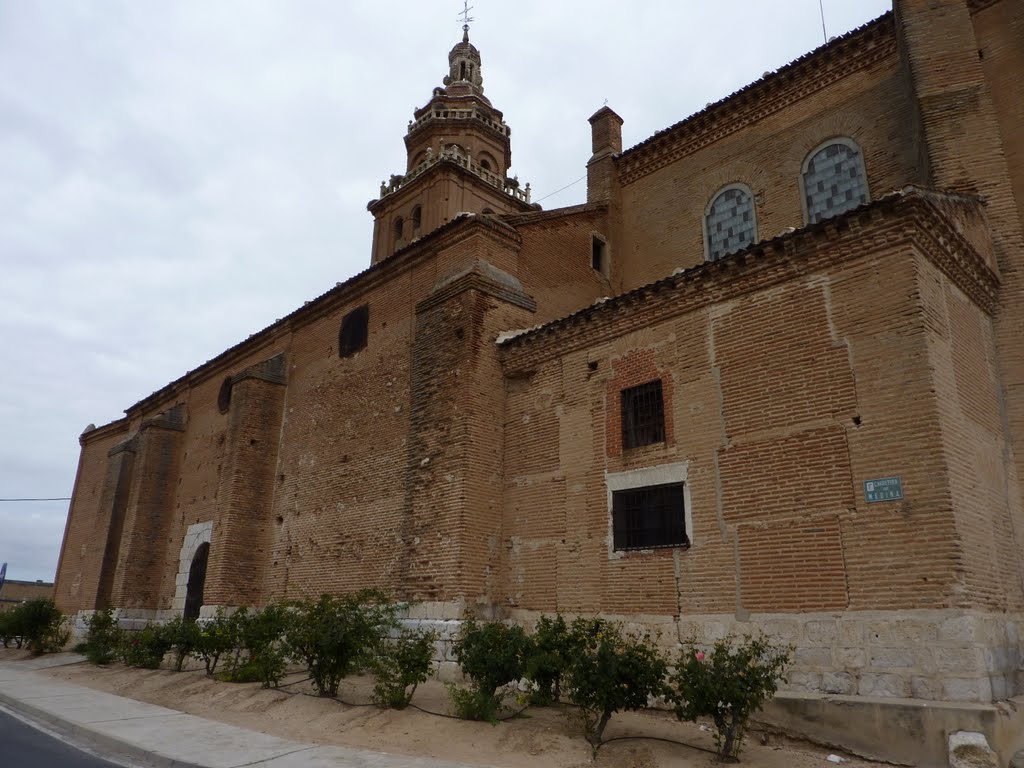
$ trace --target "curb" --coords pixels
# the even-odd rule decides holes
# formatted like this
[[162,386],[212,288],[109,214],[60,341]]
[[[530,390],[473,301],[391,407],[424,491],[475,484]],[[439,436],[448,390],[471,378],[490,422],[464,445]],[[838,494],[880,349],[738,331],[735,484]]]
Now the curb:
[[151,768],[210,768],[200,764],[180,761],[145,749],[133,743],[93,730],[87,726],[74,723],[0,691],[0,705],[35,723],[44,724],[59,735],[68,739],[71,745],[82,744],[94,749],[108,753],[115,759],[140,762]]

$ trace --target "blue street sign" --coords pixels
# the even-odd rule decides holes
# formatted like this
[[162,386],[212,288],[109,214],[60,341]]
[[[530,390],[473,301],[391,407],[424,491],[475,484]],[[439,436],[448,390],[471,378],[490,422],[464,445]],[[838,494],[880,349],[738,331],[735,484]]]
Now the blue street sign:
[[864,482],[864,496],[867,503],[881,502],[899,500],[903,499],[903,494],[901,478],[898,476],[892,477],[868,480]]

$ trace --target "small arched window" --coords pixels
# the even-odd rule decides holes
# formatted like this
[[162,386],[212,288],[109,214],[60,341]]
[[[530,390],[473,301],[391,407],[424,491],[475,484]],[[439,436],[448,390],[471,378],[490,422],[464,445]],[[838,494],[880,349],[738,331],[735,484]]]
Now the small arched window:
[[399,216],[393,221],[393,232],[396,249],[402,245],[404,230],[404,222],[403,218]]
[[491,154],[487,152],[482,152],[478,154],[478,161],[481,168],[490,172],[496,172],[497,167],[497,163]]
[[713,261],[740,250],[754,242],[756,238],[756,221],[753,196],[748,186],[740,184],[733,184],[722,189],[712,198],[705,211],[704,220],[705,242],[705,257],[707,261]]
[[217,402],[219,412],[225,414],[229,411],[231,402],[232,390],[233,386],[232,379],[229,375],[223,381],[219,389]]
[[422,209],[420,205],[418,205],[413,208],[411,216],[412,226],[412,233],[414,237],[417,235],[421,227],[422,221]]
[[859,146],[849,138],[835,138],[819,146],[808,155],[803,164],[801,177],[805,223],[815,223],[844,212],[870,201],[862,152]]

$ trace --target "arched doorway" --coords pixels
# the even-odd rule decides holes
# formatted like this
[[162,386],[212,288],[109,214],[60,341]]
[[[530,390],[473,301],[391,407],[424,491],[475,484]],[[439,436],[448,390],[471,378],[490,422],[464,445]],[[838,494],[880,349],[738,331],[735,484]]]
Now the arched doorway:
[[198,618],[204,598],[204,588],[208,557],[210,547],[209,543],[202,543],[197,548],[190,567],[183,617],[187,620],[193,620]]

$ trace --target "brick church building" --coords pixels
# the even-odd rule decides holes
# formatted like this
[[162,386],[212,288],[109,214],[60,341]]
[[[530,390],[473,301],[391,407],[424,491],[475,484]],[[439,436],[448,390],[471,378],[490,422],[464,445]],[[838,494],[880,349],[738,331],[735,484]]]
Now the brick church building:
[[480,52],[465,35],[449,52],[447,75],[408,124],[406,164],[368,205],[374,228],[370,267],[135,404],[117,421],[85,431],[56,583],[57,604],[69,614],[114,606],[129,623],[374,586],[414,602],[412,617],[456,621],[466,607],[528,624],[542,613],[600,614],[659,629],[664,643],[760,629],[797,648],[788,686],[801,691],[985,703],[1024,692],[1024,495],[1024,4],[1016,0],[899,0],[890,12],[624,150],[619,115],[606,106],[593,115],[586,204],[548,211],[530,202],[530,188],[510,178],[511,128],[484,92]]

